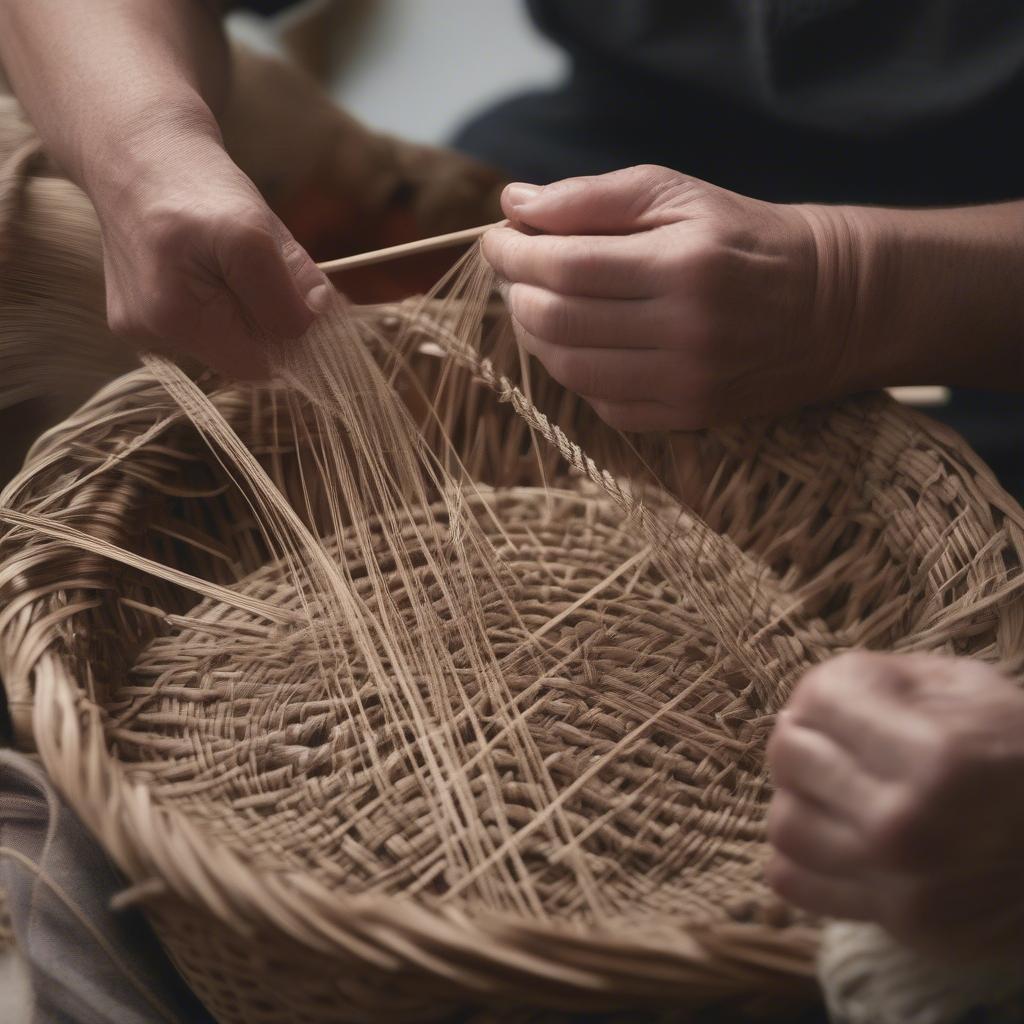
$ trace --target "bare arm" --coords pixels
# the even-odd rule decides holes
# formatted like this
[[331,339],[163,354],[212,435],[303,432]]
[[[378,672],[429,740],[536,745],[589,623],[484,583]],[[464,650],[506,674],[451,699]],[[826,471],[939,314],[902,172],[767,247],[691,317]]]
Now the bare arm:
[[49,150],[73,180],[87,189],[107,189],[112,170],[127,181],[132,171],[132,140],[152,135],[170,125],[219,140],[215,114],[225,99],[229,72],[229,56],[217,3],[205,0],[0,0],[0,55],[16,93]]
[[301,334],[327,296],[323,277],[223,149],[216,114],[225,100],[229,82],[229,57],[217,0],[0,0],[0,56],[17,94],[51,154],[88,194],[97,210],[103,236],[108,315],[113,329],[139,342],[183,350],[232,373],[249,375],[263,369],[262,342]]
[[974,206],[915,210],[862,207],[802,207],[819,236],[818,252],[830,253],[831,269],[818,266],[824,309],[833,308],[834,334],[839,338],[845,317],[850,367],[849,388],[925,383],[935,383],[1002,390],[1024,390],[1024,200]]

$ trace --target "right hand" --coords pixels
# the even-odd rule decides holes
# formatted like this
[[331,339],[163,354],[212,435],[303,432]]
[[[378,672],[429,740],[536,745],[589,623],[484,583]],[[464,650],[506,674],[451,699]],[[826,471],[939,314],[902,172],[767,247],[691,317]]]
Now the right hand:
[[815,914],[877,922],[905,944],[930,952],[999,955],[1003,949],[1019,954],[1024,936],[1024,876],[1020,855],[1024,842],[1024,809],[1019,798],[1024,782],[1024,695],[1018,685],[989,665],[974,659],[856,652],[819,664],[801,680],[776,724],[767,754],[776,788],[766,827],[775,852],[767,868],[768,879],[781,896]]
[[325,276],[263,200],[257,189],[214,140],[201,139],[171,148],[165,139],[153,159],[139,159],[142,170],[131,186],[92,195],[102,230],[108,321],[113,332],[153,349],[167,349],[190,355],[228,375],[243,378],[263,377],[268,369],[268,346],[301,335],[329,302],[333,288]]

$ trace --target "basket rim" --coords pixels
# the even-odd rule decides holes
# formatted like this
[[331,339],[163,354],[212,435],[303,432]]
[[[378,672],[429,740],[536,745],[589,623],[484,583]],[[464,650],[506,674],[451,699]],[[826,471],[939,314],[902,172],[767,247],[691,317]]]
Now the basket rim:
[[[816,928],[795,925],[769,934],[762,925],[714,921],[698,927],[684,922],[647,940],[639,930],[582,931],[556,922],[541,924],[496,911],[475,913],[471,919],[456,907],[429,907],[394,894],[350,895],[314,879],[244,862],[234,851],[204,834],[181,809],[153,799],[109,754],[98,715],[67,656],[52,646],[39,652],[28,681],[34,690],[32,730],[37,750],[56,784],[128,877],[130,887],[120,903],[143,902],[171,895],[218,918],[241,936],[266,927],[281,929],[303,945],[328,955],[349,952],[392,969],[418,966],[435,974],[449,972],[471,989],[495,983],[511,972],[563,988],[584,991],[633,988],[732,990],[741,977],[762,989],[774,980],[790,989],[794,978],[812,979]],[[40,437],[25,464],[29,476],[60,462],[61,441],[76,422],[106,414],[157,382],[144,367],[109,383],[67,419]],[[15,504],[26,479],[23,473],[0,496],[0,507]],[[59,540],[39,538],[36,553],[52,557],[64,546]],[[185,418],[179,410],[160,420],[164,430]]]
[[[40,649],[31,670],[35,696],[32,733],[44,764],[72,806],[83,818],[133,884],[121,902],[146,902],[170,895],[206,911],[244,936],[262,928],[280,929],[301,944],[326,955],[354,956],[389,969],[412,968],[444,974],[473,991],[499,984],[512,973],[573,990],[600,991],[611,985],[677,992],[736,990],[738,981],[764,989],[775,981],[791,990],[794,978],[813,979],[816,927],[798,924],[774,931],[753,923],[713,922],[698,926],[684,923],[646,943],[620,932],[583,934],[491,912],[467,917],[454,908],[427,907],[391,894],[349,895],[292,872],[255,868],[203,834],[177,808],[153,804],[145,788],[132,782],[108,753],[96,706],[84,706],[85,690],[59,651]],[[60,460],[56,447],[70,424],[157,381],[144,367],[116,379],[87,401],[76,413],[44,434],[30,452],[25,469],[0,495],[0,508],[10,505],[30,476]],[[898,415],[911,418],[938,446],[952,449],[965,468],[990,482],[985,498],[1024,530],[1024,512],[995,482],[993,474],[956,434],[917,412],[900,406]],[[180,410],[163,421],[163,430],[184,417]]]
[[[794,978],[813,978],[817,927],[798,924],[770,931],[760,925],[729,922],[675,926],[644,942],[639,933],[591,930],[587,933],[493,911],[474,913],[472,919],[457,908],[429,907],[393,894],[349,894],[295,871],[278,871],[246,863],[228,845],[212,841],[177,807],[153,802],[147,787],[130,781],[124,768],[109,755],[97,708],[86,697],[59,652],[43,653],[36,666],[37,706],[33,724],[39,755],[55,782],[129,879],[129,888],[118,900],[119,907],[174,895],[188,905],[201,908],[243,936],[267,927],[285,932],[302,945],[325,955],[351,955],[387,969],[416,968],[445,975],[473,990],[513,973],[560,986],[585,991],[658,986],[691,991],[701,982],[709,991],[730,988],[743,976],[749,983],[791,985]],[[699,969],[700,979],[690,975],[687,968]]]

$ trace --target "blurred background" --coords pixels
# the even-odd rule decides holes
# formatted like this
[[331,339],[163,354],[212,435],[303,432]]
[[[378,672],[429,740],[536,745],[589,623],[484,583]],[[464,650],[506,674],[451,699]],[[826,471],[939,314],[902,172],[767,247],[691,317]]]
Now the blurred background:
[[440,144],[451,138],[459,124],[488,104],[518,91],[555,84],[566,71],[566,56],[538,33],[527,17],[525,5],[513,0],[342,0],[313,0],[274,20],[239,12],[229,17],[231,33],[253,46],[282,56],[289,52],[327,84],[335,98],[357,117],[373,127],[418,143]]

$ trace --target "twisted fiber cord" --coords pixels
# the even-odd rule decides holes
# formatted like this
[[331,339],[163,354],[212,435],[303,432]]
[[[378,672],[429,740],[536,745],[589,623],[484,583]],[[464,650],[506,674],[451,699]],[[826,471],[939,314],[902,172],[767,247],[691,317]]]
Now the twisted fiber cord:
[[[188,413],[194,417],[201,417],[189,403],[193,400],[201,404],[201,396],[196,395],[187,379],[176,380],[174,371],[170,370],[165,371],[159,367],[155,372],[163,374],[162,378],[169,389],[174,390],[177,399]],[[304,536],[301,529],[296,529],[293,521],[289,527],[292,533],[298,537],[298,541],[293,537],[277,544],[286,559],[296,557],[286,549],[294,550],[299,541],[306,546],[306,553],[313,552],[315,559],[319,541],[315,538]],[[342,606],[342,614],[348,619],[358,620],[359,607]],[[282,516],[286,522],[293,513],[286,507],[275,509],[271,507],[268,512]],[[217,416],[213,417],[214,426],[205,425],[207,430],[216,435],[223,425],[217,423]],[[355,489],[350,483],[347,487],[349,500],[359,500]],[[238,451],[231,451],[232,457],[236,457],[244,464],[246,460],[246,453]],[[508,702],[506,694],[499,694],[500,700],[496,703],[499,708],[506,706]],[[288,570],[297,578],[302,576],[302,567],[295,567]],[[488,854],[485,850],[478,851],[474,850],[473,854],[478,857],[493,856],[493,850]],[[225,435],[217,440],[229,446],[233,443],[229,436]],[[376,400],[381,396],[372,387],[368,387],[366,392],[373,395]],[[472,534],[472,524],[464,523],[461,533],[467,531]],[[328,562],[325,569],[325,574],[334,571],[333,563]],[[359,395],[361,388],[357,386],[347,393]],[[569,842],[568,849],[573,850],[571,830],[568,834]],[[383,598],[387,596],[383,590],[378,589],[378,598]],[[515,729],[515,722],[507,722],[506,728]],[[548,814],[557,814],[558,808],[557,803]],[[301,585],[296,588],[299,593],[306,593]],[[275,493],[271,490],[271,505],[272,507]],[[355,417],[354,422],[359,423],[361,418]],[[505,840],[507,844],[511,831],[506,836]],[[444,492],[444,487],[438,487],[439,492]],[[469,636],[470,642],[476,638]],[[399,550],[396,556],[402,556]]]
[[777,707],[784,703],[796,673],[842,648],[826,630],[810,629],[796,617],[799,608],[776,591],[764,570],[725,536],[713,530],[693,508],[680,501],[675,514],[663,507],[654,515],[626,485],[602,467],[534,405],[526,393],[492,365],[471,342],[479,336],[483,316],[479,301],[492,293],[495,282],[477,244],[455,267],[437,289],[450,288],[449,296],[464,300],[460,314],[451,326],[445,326],[443,316],[429,326],[419,322],[423,300],[414,300],[405,330],[425,329],[450,357],[513,407],[518,415],[547,444],[554,447],[567,464],[597,485],[623,510],[649,540],[669,578],[693,597],[717,637],[749,674],[760,706]]
[[[806,660],[847,641],[817,616],[814,587],[784,584],[687,507],[602,471],[484,351],[482,265],[469,259],[438,307],[336,311],[304,348],[285,354],[279,373],[288,385],[269,410],[256,403],[248,416],[265,424],[250,434],[228,394],[208,396],[172,365],[153,359],[149,371],[175,400],[171,411],[151,398],[146,445],[103,446],[102,423],[132,420],[114,401],[83,418],[75,472],[55,479],[62,501],[32,507],[30,474],[10,490],[21,506],[8,541],[46,531],[23,562],[5,565],[10,580],[75,543],[92,552],[122,539],[125,508],[106,517],[91,506],[103,476],[151,485],[175,408],[193,422],[241,496],[231,506],[252,516],[262,530],[268,566],[234,585],[229,578],[188,614],[143,606],[170,630],[139,657],[131,682],[92,657],[84,683],[91,700],[77,699],[59,660],[46,652],[60,623],[81,613],[77,579],[45,618],[33,617],[25,594],[0,623],[4,636],[33,637],[16,657],[36,674],[40,752],[117,859],[135,879],[152,875],[241,928],[267,921],[328,954],[341,948],[380,968],[412,963],[436,975],[487,987],[499,963],[578,987],[684,984],[704,993],[750,978],[751,967],[806,969],[810,933],[751,930],[749,911],[738,912],[735,930],[719,920],[734,887],[757,908],[765,893],[756,880],[765,780],[742,783],[742,771],[754,769],[780,692]],[[520,551],[553,595],[562,584],[548,552],[573,548],[576,525],[550,545],[531,518],[500,508],[467,467],[480,467],[485,449],[506,468],[516,447],[504,435],[456,443],[453,434],[468,393],[453,384],[430,417],[417,420],[395,396],[403,360],[425,335],[501,399],[597,489],[586,499],[574,480],[522,495],[533,516],[573,500],[612,518],[633,546],[577,545],[596,576],[572,584],[556,609],[522,605]],[[935,581],[939,604],[914,608],[931,643],[974,629],[969,618],[1019,594],[1019,572],[1008,571],[985,523],[925,523],[926,552],[908,588]],[[649,840],[661,859],[632,881],[644,930],[629,933],[630,950],[573,952],[566,936],[552,958],[550,923],[566,910],[590,922],[615,922],[623,892],[594,858],[595,841],[615,844],[621,831],[638,850]],[[674,834],[657,832],[657,771],[630,775],[661,733],[681,737],[672,764],[703,758],[692,784],[705,808]],[[369,862],[367,891],[343,899],[331,878],[330,843],[415,806],[423,815],[379,838],[398,844],[390,872]],[[593,759],[580,761],[568,779],[534,730],[541,717],[570,745],[581,733],[594,738]],[[870,586],[851,601],[849,636],[884,635],[895,603],[882,603],[872,624]],[[612,766],[631,790],[580,815],[576,795],[591,797]],[[673,614],[628,616],[622,608],[659,580]],[[606,667],[615,660],[658,686],[615,690]],[[188,586],[173,561],[138,555],[134,565]],[[532,854],[544,848],[552,866],[567,865],[564,885],[538,871]],[[248,804],[216,817],[216,799],[248,788]],[[700,638],[670,657],[655,636]],[[369,780],[375,797],[359,808],[347,794]],[[879,464],[916,456],[869,445]],[[101,530],[88,541],[72,532],[76,515]],[[275,626],[267,608],[285,609],[299,626]],[[37,457],[55,473],[62,462],[43,444]],[[380,898],[392,892],[416,893],[419,906]],[[200,664],[210,665],[210,689],[194,685]],[[199,534],[176,528],[179,539],[201,551]],[[715,877],[714,844],[732,871]],[[276,871],[263,857],[299,857]],[[282,842],[283,827],[298,829],[299,842]],[[167,441],[167,458],[192,458]],[[329,743],[318,737],[323,722],[334,723]],[[329,836],[331,815],[347,824]],[[913,508],[892,509],[911,524]],[[279,461],[302,452],[288,471]],[[425,835],[437,848],[416,850]],[[357,842],[344,856],[365,856]]]
[[[458,578],[459,549],[480,551],[476,564],[501,587],[493,566],[495,560],[450,482],[442,479],[423,452],[410,417],[388,388],[382,390],[376,361],[364,348],[349,348],[337,359],[338,338],[346,336],[335,323],[324,357],[335,364],[316,368],[313,388],[297,374],[290,382],[297,388],[308,388],[314,403],[329,404],[358,452],[352,460],[344,453],[342,441],[321,419],[317,438],[327,442],[319,452],[311,435],[304,439],[338,487],[338,504],[347,509],[370,506],[377,528],[374,534],[366,530],[367,517],[353,516],[347,528],[357,532],[364,566],[373,582],[375,614],[368,614],[364,604],[352,601],[351,579],[344,579],[318,539],[303,528],[291,508],[221,418],[211,415],[204,396],[192,383],[155,363],[152,368],[201,430],[207,430],[259,488],[255,500],[267,502],[261,510],[277,520],[276,540],[298,595],[316,595],[307,609],[313,639],[323,643],[319,679],[331,681],[340,662],[344,677],[335,695],[338,712],[353,714],[343,696],[356,686],[347,648],[335,642],[335,627],[321,628],[320,621],[342,623],[353,632],[353,648],[369,661],[379,696],[393,700],[389,713],[397,717],[413,714],[412,729],[429,739],[428,721],[450,691],[463,686],[444,633],[428,613],[430,602],[413,569],[410,554],[427,558],[433,577],[448,589],[444,604],[451,608],[460,650],[472,656],[475,678],[486,681],[493,707],[502,715],[512,699],[486,638],[475,580]],[[467,873],[491,855],[489,834],[458,826],[460,819],[474,820],[477,802],[459,765],[461,749],[431,742],[405,741],[404,754],[424,785],[437,795],[439,833],[455,867]],[[457,496],[448,508],[448,544],[455,548],[455,559],[438,548],[437,538],[415,537],[408,548],[391,542],[401,520],[408,520],[413,508],[429,505],[422,478],[424,468],[437,493]],[[513,850],[513,868],[500,887],[481,894],[488,903],[501,907],[511,895],[521,911],[543,912],[530,886],[530,875]],[[513,717],[503,723],[515,741],[516,755],[530,774],[528,784],[556,793],[529,732]],[[375,537],[385,537],[401,586],[409,588],[415,627],[395,613],[391,581],[376,569]],[[580,883],[593,905],[600,901],[584,860],[580,859]],[[556,804],[551,816],[567,836],[572,834]],[[420,680],[430,681],[433,690],[426,704],[420,691]],[[354,715],[364,728],[369,726],[365,708],[358,707]],[[501,823],[506,843],[514,833],[510,822]],[[473,722],[478,742],[484,739],[482,723]],[[394,460],[391,466],[380,462],[381,448]],[[345,527],[335,510],[336,534]],[[426,765],[417,765],[417,751],[426,755]],[[310,579],[307,563],[322,573]],[[383,782],[383,765],[372,766]],[[491,885],[488,874],[479,874],[482,884]],[[413,464],[410,451],[419,455],[420,466]],[[413,493],[413,505],[404,496]]]

